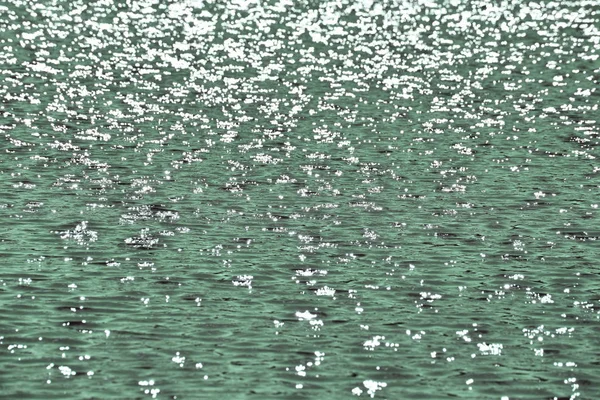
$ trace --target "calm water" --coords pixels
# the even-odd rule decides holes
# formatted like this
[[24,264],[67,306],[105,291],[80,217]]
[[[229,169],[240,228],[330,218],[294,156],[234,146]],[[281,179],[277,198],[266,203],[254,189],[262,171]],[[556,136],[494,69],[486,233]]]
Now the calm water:
[[353,397],[391,399],[600,399],[599,170],[600,2],[581,0],[555,2],[430,0],[298,1],[137,1],[11,1],[0,6],[0,399],[192,399],[231,398],[340,399]]

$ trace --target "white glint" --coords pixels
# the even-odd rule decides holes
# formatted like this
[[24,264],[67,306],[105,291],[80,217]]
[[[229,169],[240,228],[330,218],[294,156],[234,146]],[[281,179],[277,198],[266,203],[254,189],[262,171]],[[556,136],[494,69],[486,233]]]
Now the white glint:
[[300,320],[311,320],[316,318],[318,316],[315,314],[313,314],[308,311],[300,312],[299,311],[295,313],[295,316]]

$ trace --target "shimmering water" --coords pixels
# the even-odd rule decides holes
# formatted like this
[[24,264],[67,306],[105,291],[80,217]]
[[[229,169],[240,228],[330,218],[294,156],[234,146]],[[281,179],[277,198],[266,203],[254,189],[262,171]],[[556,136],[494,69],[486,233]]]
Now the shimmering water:
[[599,149],[600,3],[590,0],[552,2],[428,0],[237,1],[14,1],[0,3],[0,348],[0,397],[8,399],[181,399],[242,398],[523,399],[600,399],[600,283],[598,260]]

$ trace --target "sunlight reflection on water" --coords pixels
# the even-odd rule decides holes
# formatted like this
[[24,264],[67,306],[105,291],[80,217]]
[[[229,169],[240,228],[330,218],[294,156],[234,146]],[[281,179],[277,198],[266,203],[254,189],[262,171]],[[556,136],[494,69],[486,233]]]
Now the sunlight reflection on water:
[[[599,10],[595,1],[531,2],[353,0],[333,1],[100,1],[92,3],[58,0],[47,4],[18,1],[1,6],[3,35],[0,40],[2,179],[0,251],[2,255],[0,361],[6,372],[0,391],[12,398],[136,398],[213,398],[225,392],[242,397],[333,397],[520,399],[598,397],[593,352],[599,318],[594,246],[597,239],[598,149]],[[25,389],[22,377],[32,377]]]

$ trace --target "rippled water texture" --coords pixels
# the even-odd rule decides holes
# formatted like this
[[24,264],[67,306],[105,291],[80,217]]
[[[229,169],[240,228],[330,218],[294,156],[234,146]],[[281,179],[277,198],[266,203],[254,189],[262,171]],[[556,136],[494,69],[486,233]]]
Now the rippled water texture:
[[368,0],[304,1],[14,0],[0,4],[0,399],[191,399],[234,398],[339,399],[356,397],[390,399],[600,399],[599,170],[600,5],[597,0],[550,1]]

